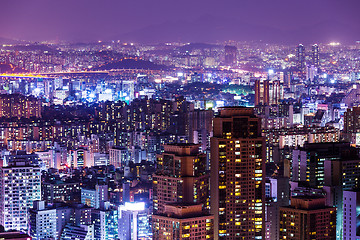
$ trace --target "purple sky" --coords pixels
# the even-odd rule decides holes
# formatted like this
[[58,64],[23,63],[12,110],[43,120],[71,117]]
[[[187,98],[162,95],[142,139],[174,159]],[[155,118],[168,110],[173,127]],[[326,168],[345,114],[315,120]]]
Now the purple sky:
[[[144,38],[148,35],[152,41],[162,41],[162,35],[173,28],[175,33],[169,33],[169,40],[184,39],[191,39],[191,35],[203,31],[211,31],[213,22],[204,19],[217,19],[218,24],[217,28],[223,28],[235,32],[226,36],[209,35],[209,41],[221,40],[227,37],[232,38],[245,38],[241,34],[236,32],[236,26],[250,25],[254,32],[244,30],[245,35],[256,35],[256,31],[261,31],[264,27],[285,32],[293,31],[290,35],[294,38],[300,38],[304,36],[294,36],[299,32],[304,35],[308,35],[304,39],[312,40],[312,31],[326,30],[329,40],[360,40],[360,0],[221,0],[133,0],[1,0],[0,5],[0,37],[15,38],[29,40],[52,40],[56,39],[72,41],[84,41],[105,40],[121,38],[147,41],[139,38]],[[192,25],[198,27],[185,32],[188,27]],[[347,35],[346,28],[350,32],[349,36],[340,36]],[[266,40],[267,34],[260,36]],[[227,32],[222,31],[221,35],[227,35]],[[330,33],[334,31],[334,37]],[[145,33],[143,37],[140,32]]]

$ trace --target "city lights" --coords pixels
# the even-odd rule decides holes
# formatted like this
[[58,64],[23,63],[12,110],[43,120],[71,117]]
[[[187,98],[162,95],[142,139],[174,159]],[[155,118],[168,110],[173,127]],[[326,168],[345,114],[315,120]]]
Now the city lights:
[[66,240],[187,240],[191,239],[230,240],[245,239],[249,240],[360,239],[360,64],[359,17],[360,1],[300,1],[234,1],[226,2],[182,0],[172,4],[159,1],[38,1],[0,1],[0,218],[0,240],[41,240],[49,239]]

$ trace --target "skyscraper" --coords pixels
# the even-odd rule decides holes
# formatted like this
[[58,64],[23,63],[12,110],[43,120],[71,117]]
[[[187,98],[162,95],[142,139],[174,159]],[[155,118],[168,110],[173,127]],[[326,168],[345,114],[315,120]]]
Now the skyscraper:
[[37,166],[32,166],[25,162],[16,161],[10,164],[9,166],[0,168],[0,224],[4,227],[5,231],[10,230],[19,230],[26,231],[28,227],[28,210],[33,206],[33,202],[37,200],[41,200],[41,179],[40,168]]
[[319,59],[320,61],[319,54],[319,46],[316,44],[315,43],[312,47],[312,65],[315,65],[313,66],[318,67],[319,65]]
[[259,105],[260,104],[265,105],[269,105],[270,100],[269,99],[269,80],[256,80],[255,83],[255,106]]
[[231,66],[236,65],[237,55],[237,48],[235,46],[231,46],[227,45],[225,47],[225,64]]
[[265,186],[265,182],[264,139],[261,135],[260,124],[260,119],[255,116],[252,108],[234,107],[225,107],[220,109],[220,114],[214,118],[214,136],[211,140],[211,177],[210,181],[211,191],[211,212],[214,216],[214,239],[264,239],[264,232]]
[[206,172],[206,155],[199,153],[199,145],[191,144],[164,145],[164,153],[157,156],[157,170],[153,177],[154,200],[153,231],[153,239],[192,239],[196,238],[203,239],[213,238],[213,216],[208,214],[209,202],[209,176]]
[[206,155],[199,152],[199,145],[191,144],[175,144],[173,145],[164,145],[164,154],[158,155],[157,164],[157,172],[153,175],[154,203],[154,213],[164,213],[165,204],[180,202],[202,204],[204,210],[209,208],[209,176],[206,172]]
[[296,49],[297,65],[297,67],[299,72],[305,73],[305,49],[304,45],[300,44],[299,44]]

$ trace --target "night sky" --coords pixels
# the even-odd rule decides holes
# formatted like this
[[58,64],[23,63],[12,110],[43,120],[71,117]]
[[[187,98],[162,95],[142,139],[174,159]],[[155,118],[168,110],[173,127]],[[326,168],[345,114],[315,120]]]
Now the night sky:
[[75,42],[81,41],[114,40],[145,42],[183,41],[191,41],[214,42],[218,40],[262,40],[272,42],[315,42],[342,41],[352,42],[360,39],[360,0],[215,0],[126,0],[1,0],[0,5],[0,36],[6,38],[12,38],[35,41],[48,40],[63,40]]

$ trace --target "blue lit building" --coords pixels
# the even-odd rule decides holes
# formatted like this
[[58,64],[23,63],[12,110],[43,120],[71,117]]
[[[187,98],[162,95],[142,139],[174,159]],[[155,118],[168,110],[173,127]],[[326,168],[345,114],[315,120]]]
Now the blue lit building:
[[92,211],[91,216],[92,222],[94,226],[94,239],[100,240],[117,239],[118,239],[118,209],[110,205],[110,202],[102,202],[100,208],[101,209],[96,209]]
[[144,202],[138,202],[132,203],[126,201],[124,205],[119,206],[119,221],[118,225],[119,231],[119,240],[138,240],[136,239],[144,240],[148,240],[152,239],[151,223],[150,219],[151,215],[149,208],[146,208]]

